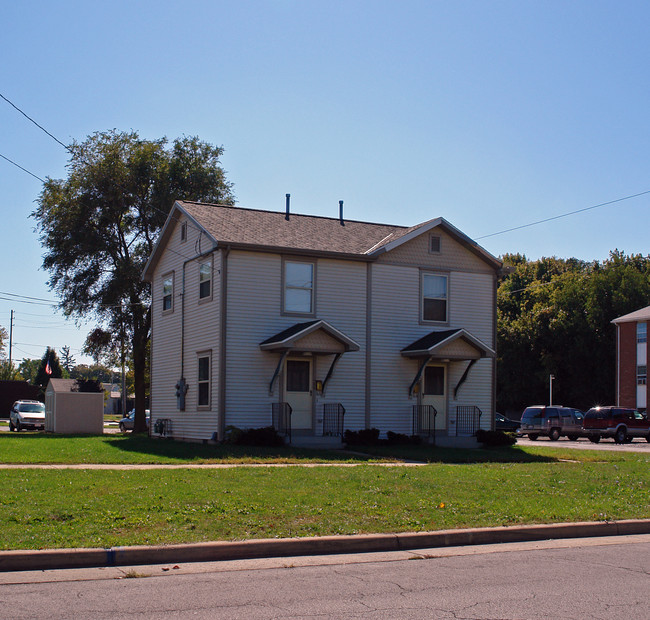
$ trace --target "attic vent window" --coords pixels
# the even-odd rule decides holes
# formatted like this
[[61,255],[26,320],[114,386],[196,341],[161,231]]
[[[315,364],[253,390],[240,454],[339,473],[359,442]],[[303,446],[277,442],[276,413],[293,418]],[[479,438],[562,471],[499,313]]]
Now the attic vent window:
[[440,253],[441,249],[441,240],[440,236],[434,235],[430,235],[429,240],[429,253]]
[[181,225],[180,233],[180,237],[181,241],[182,242],[186,241],[187,237],[187,222],[183,222]]

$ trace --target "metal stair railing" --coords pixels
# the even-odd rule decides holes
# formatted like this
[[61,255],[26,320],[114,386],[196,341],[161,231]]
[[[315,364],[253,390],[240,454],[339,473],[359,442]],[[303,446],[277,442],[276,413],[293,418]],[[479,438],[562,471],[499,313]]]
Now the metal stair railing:
[[272,425],[278,433],[283,434],[289,438],[289,443],[291,443],[291,421],[292,409],[289,403],[285,402],[280,402],[276,403],[272,403]]
[[343,435],[345,408],[341,403],[325,403],[323,413],[323,436],[335,436],[342,437]]
[[476,406],[457,406],[456,419],[456,436],[474,436],[480,427],[480,421],[482,414],[482,412],[480,408]]
[[414,405],[413,410],[412,435],[419,436],[432,437],[435,444],[435,435],[436,431],[435,426],[435,420],[437,415],[437,411],[435,407],[431,405]]

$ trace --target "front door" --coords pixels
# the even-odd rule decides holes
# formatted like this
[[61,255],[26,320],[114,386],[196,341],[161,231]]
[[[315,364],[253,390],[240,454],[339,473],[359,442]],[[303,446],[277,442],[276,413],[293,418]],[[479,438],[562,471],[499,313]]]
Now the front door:
[[423,386],[421,402],[422,405],[431,405],[436,408],[437,414],[435,421],[435,426],[436,430],[445,430],[447,426],[446,404],[447,400],[446,391],[446,367],[442,365],[429,365],[425,367],[423,379]]
[[285,399],[292,408],[291,424],[292,430],[312,430],[312,359],[287,359],[285,369]]

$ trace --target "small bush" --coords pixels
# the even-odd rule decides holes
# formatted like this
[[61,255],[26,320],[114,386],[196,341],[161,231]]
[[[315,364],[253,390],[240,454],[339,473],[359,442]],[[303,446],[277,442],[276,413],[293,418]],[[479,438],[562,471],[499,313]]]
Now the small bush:
[[419,435],[409,435],[388,431],[386,441],[388,445],[395,445],[399,444],[416,445],[420,444],[422,439]]
[[226,427],[226,437],[225,442],[237,445],[244,445],[260,447],[276,447],[284,445],[284,440],[273,427],[267,427],[247,429],[243,430],[233,426]]
[[514,434],[501,431],[490,431],[481,429],[477,431],[476,436],[478,442],[486,446],[503,446],[514,445],[516,442],[516,438]]
[[375,445],[379,444],[379,429],[373,428],[368,429],[364,429],[357,431],[350,431],[349,429],[345,430],[343,439],[345,444],[352,445]]

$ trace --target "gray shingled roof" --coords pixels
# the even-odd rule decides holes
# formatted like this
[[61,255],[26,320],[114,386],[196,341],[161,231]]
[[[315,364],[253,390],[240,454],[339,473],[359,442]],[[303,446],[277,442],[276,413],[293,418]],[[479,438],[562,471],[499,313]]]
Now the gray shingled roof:
[[350,254],[364,254],[383,245],[399,238],[422,225],[412,228],[347,220],[341,226],[340,219],[290,213],[289,221],[285,219],[285,213],[227,206],[178,201],[177,204],[184,210],[219,243],[246,244],[257,246],[298,249],[299,250],[332,252]]
[[645,321],[650,320],[650,305],[643,308],[628,314],[624,315],[613,320],[611,322],[616,324],[619,323],[641,321]]

